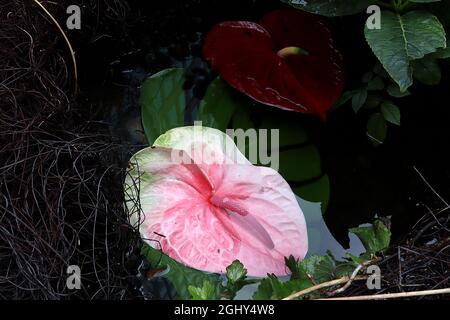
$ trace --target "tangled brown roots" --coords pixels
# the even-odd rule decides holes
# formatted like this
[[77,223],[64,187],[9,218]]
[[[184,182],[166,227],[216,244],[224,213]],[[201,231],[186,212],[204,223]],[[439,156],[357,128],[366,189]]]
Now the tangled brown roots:
[[[138,258],[134,260],[137,238],[136,233],[128,224],[128,218],[123,205],[123,180],[125,172],[121,156],[127,153],[127,149],[112,139],[104,125],[92,120],[90,110],[76,102],[73,93],[73,75],[70,55],[61,36],[48,17],[33,2],[11,0],[0,5],[0,230],[0,299],[61,299],[69,297],[84,299],[111,299],[130,298],[134,294],[131,289],[134,276],[127,270],[137,270],[136,266],[130,267],[130,263],[138,263]],[[81,290],[71,292],[66,286],[67,268],[70,264],[81,267]]]

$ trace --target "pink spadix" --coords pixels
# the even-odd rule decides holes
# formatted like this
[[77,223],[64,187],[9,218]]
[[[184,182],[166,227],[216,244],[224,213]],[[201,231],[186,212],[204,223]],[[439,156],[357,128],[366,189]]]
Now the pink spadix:
[[[127,188],[127,203],[132,210],[138,198],[141,210],[140,217],[137,213],[132,218],[135,223],[141,222],[140,231],[144,240],[156,249],[160,249],[172,258],[190,267],[205,271],[223,273],[232,262],[237,259],[243,263],[251,276],[264,276],[270,273],[277,275],[287,275],[284,258],[291,255],[302,260],[306,254],[308,246],[306,226],[303,214],[288,184],[277,172],[270,168],[254,166],[242,155],[229,137],[218,130],[207,128],[201,128],[201,135],[192,135],[195,127],[184,127],[171,130],[156,141],[153,147],[142,150],[129,161],[132,168],[126,182]],[[175,152],[190,160],[188,164],[172,161]],[[208,154],[208,159],[199,160],[198,154]],[[138,180],[140,189],[129,187],[135,185]]]

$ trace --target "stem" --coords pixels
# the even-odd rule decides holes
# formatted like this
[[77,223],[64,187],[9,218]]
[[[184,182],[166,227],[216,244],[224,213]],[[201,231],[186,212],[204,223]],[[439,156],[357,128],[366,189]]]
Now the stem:
[[[342,278],[322,283],[293,294],[283,299],[284,300],[294,300],[313,292],[322,289],[342,284],[344,284],[350,281],[352,279],[351,278],[347,276]],[[369,278],[366,276],[358,276],[353,279],[353,281],[367,280]]]
[[371,295],[361,296],[345,297],[339,298],[317,299],[320,300],[348,300],[346,301],[355,300],[382,300],[387,299],[406,298],[426,296],[435,295],[439,295],[450,294],[450,288],[445,289],[433,290],[420,291],[410,292],[406,292],[389,294]]

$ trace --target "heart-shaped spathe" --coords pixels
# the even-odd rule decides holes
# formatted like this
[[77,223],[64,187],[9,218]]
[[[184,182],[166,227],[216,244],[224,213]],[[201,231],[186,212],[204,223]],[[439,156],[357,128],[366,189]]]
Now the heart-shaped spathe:
[[[307,231],[304,217],[296,199],[287,182],[274,170],[270,168],[254,166],[241,154],[231,138],[219,130],[202,127],[183,127],[171,130],[157,139],[153,147],[145,149],[134,155],[130,162],[132,168],[126,180],[126,192],[127,204],[132,210],[138,200],[141,211],[140,232],[145,241],[154,248],[160,249],[172,258],[190,267],[204,271],[224,273],[227,266],[237,259],[243,263],[251,276],[264,276],[270,273],[277,275],[287,275],[284,258],[291,255],[302,260],[307,252],[308,244]],[[139,214],[135,211],[132,222],[138,223]]]

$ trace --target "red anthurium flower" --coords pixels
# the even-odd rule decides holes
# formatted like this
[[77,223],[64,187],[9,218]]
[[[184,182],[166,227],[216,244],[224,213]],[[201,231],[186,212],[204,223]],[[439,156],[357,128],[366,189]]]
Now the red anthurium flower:
[[[153,147],[142,150],[134,156],[130,163],[132,168],[126,182],[127,188],[127,203],[132,210],[139,199],[141,212],[132,216],[133,222],[140,220],[140,232],[149,245],[159,249],[172,258],[186,265],[200,270],[224,273],[229,265],[237,259],[243,263],[251,276],[265,276],[269,273],[284,275],[288,274],[284,258],[292,255],[298,259],[303,259],[308,249],[308,240],[305,219],[294,194],[285,180],[272,168],[254,166],[242,155],[230,137],[218,130],[204,127],[184,127],[171,130],[157,139]],[[139,191],[132,187],[138,183]]]
[[317,16],[300,10],[277,10],[264,17],[259,24],[243,21],[220,23],[211,30],[206,39],[203,50],[204,56],[211,64],[214,70],[218,71],[222,78],[235,88],[262,103],[288,110],[319,115],[324,119],[328,110],[341,95],[343,88],[343,63],[341,55],[334,47],[330,32]]

